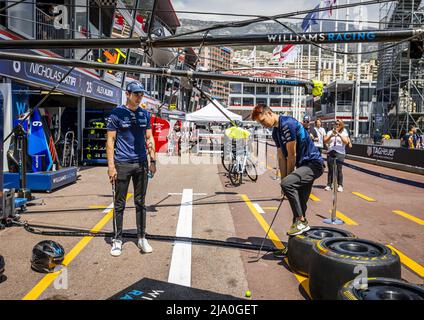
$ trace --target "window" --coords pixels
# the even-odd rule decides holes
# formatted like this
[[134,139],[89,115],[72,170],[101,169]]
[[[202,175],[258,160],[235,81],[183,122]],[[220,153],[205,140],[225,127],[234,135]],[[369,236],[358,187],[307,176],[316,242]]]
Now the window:
[[243,93],[246,94],[255,94],[255,87],[253,86],[244,85],[243,88]]
[[280,95],[281,93],[281,87],[279,87],[271,86],[270,89],[270,94],[273,95]]
[[256,94],[268,94],[268,90],[266,89],[269,89],[265,86],[257,86],[256,89]]
[[288,98],[283,98],[282,103],[283,106],[292,106],[292,99]]
[[230,86],[230,92],[236,94],[241,94],[241,84],[239,83],[231,83]]
[[[74,39],[80,39],[87,38],[88,34],[88,23],[87,4],[87,0],[76,0],[75,3],[76,7],[75,8],[75,14]],[[86,53],[87,49],[74,49],[74,58],[80,60],[82,56]]]
[[256,98],[256,105],[262,104],[263,105],[268,105],[267,98]]
[[253,106],[254,104],[254,98],[243,98],[243,106]]
[[[36,20],[35,13],[35,1],[30,3],[19,3],[8,9],[8,28],[13,31],[27,38],[34,39],[35,37],[35,25],[36,25],[34,21]],[[9,5],[11,4],[7,3]]]
[[273,106],[281,106],[281,99],[271,98],[270,100],[270,104],[271,108]]
[[360,100],[364,102],[371,102],[374,94],[375,94],[375,88],[370,88],[366,87],[368,88],[360,88],[361,94]]
[[241,106],[241,98],[231,98],[230,101],[230,105],[235,106]]
[[285,86],[283,87],[282,88],[283,94],[288,94],[288,95],[292,94],[293,90],[293,89],[294,88]]

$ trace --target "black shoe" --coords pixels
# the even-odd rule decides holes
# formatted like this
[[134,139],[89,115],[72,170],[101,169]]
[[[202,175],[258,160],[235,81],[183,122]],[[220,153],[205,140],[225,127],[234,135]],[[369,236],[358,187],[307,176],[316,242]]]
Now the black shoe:
[[285,258],[287,256],[288,252],[288,247],[285,247],[285,248],[277,250],[273,252],[274,257],[279,258]]

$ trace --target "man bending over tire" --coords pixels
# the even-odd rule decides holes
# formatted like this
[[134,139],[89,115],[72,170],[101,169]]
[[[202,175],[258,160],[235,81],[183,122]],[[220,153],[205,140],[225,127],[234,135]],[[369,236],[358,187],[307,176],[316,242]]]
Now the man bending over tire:
[[293,223],[287,234],[291,236],[297,235],[309,230],[310,228],[305,217],[307,206],[307,202],[309,198],[314,180],[320,177],[323,173],[323,160],[319,151],[300,122],[289,116],[280,116],[273,112],[269,107],[260,105],[254,108],[251,115],[252,119],[267,128],[273,128],[272,137],[278,149],[278,159],[281,176],[281,187],[284,194],[289,201],[293,214]]

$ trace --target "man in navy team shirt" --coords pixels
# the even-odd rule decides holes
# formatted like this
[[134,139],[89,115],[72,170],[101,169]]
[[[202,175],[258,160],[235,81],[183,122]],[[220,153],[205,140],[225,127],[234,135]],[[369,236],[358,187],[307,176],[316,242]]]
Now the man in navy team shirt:
[[260,105],[255,107],[252,112],[252,119],[267,128],[273,128],[272,136],[278,149],[278,159],[281,175],[281,184],[282,190],[289,201],[293,214],[293,223],[290,229],[287,233],[290,236],[298,235],[310,229],[307,221],[305,215],[307,208],[307,204],[312,188],[314,180],[320,177],[323,173],[323,160],[318,149],[315,146],[308,133],[300,122],[291,117],[285,116],[280,116],[275,113],[267,106]]
[[[126,93],[127,101],[125,105],[117,106],[112,112],[108,120],[107,129],[107,143],[106,148],[108,163],[108,175],[111,183],[115,183],[116,187],[115,195],[114,222],[114,236],[112,243],[111,256],[120,256],[122,248],[123,215],[126,203],[126,197],[130,181],[132,178],[134,189],[134,202],[136,209],[136,217],[138,241],[138,246],[144,254],[152,252],[152,248],[145,238],[146,216],[145,198],[147,187],[149,170],[153,175],[156,171],[156,157],[150,121],[150,113],[139,106],[145,92],[143,85],[137,81],[129,82],[126,88]],[[148,144],[148,148],[150,159],[150,166],[148,163],[146,144]]]

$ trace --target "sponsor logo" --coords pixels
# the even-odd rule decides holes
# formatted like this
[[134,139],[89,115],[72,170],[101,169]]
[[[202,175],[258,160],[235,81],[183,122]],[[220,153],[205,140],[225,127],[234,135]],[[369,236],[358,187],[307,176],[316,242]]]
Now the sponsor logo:
[[271,34],[267,35],[269,43],[299,43],[307,41],[318,42],[323,42],[330,41],[339,42],[362,41],[370,41],[376,38],[376,32],[342,32],[338,33],[315,33],[299,35],[293,34]]
[[369,146],[367,148],[367,155],[370,157],[372,154],[372,148],[373,147]]
[[120,300],[138,300],[142,299],[147,300],[153,300],[158,298],[161,294],[165,292],[166,291],[160,290],[153,290],[150,292],[145,292],[137,290],[133,290],[123,294],[119,299]]
[[56,178],[53,179],[53,183],[55,184],[66,180],[74,177],[74,174],[69,174],[67,175],[66,175]]
[[277,82],[277,80],[276,79],[268,78],[250,77],[249,77],[249,81],[259,83],[263,83],[276,84]]
[[387,160],[394,160],[396,149],[380,147],[374,147],[370,146],[368,147],[367,148],[367,155],[370,157]]

